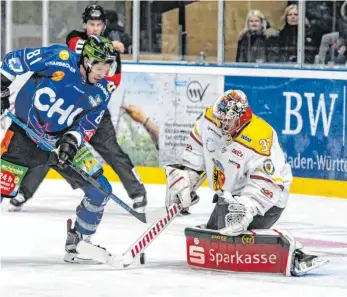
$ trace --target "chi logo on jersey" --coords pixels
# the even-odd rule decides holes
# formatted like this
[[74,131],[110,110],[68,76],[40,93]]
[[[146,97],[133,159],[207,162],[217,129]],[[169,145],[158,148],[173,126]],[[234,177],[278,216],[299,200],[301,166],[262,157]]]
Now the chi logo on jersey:
[[69,52],[67,50],[63,50],[59,52],[59,55],[60,59],[64,60],[68,60],[69,58]]
[[263,168],[266,173],[270,175],[274,175],[273,174],[275,170],[273,163],[271,159],[266,159],[263,164]]
[[[38,110],[42,111],[47,112],[47,117],[52,118],[56,114],[60,115],[57,121],[58,125],[68,124],[66,125],[71,126],[73,122],[75,117],[84,110],[80,108],[75,109],[75,105],[70,105],[65,109],[63,108],[65,101],[63,98],[57,98],[56,94],[54,90],[48,87],[43,88],[39,89],[35,92],[34,97],[34,105]],[[50,98],[47,101],[47,95]],[[43,101],[41,97],[45,97]]]
[[65,74],[63,71],[57,71],[53,73],[52,78],[53,81],[60,81],[64,78]]

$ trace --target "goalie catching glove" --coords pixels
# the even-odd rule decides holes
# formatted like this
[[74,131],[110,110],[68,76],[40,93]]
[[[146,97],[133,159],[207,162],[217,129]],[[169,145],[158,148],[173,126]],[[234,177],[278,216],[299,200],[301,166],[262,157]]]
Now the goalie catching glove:
[[166,206],[168,207],[174,203],[182,203],[183,208],[187,208],[195,204],[199,201],[199,197],[196,195],[191,195],[194,190],[194,187],[198,182],[200,178],[200,174],[190,168],[174,164],[176,165],[169,165],[164,167],[167,181],[166,202]]
[[232,195],[230,192],[224,191],[217,194],[218,200],[215,211],[217,212],[217,216],[221,216],[224,217],[224,224],[218,227],[220,233],[231,236],[236,236],[247,230],[248,226],[252,222],[254,217],[259,213],[256,206],[252,199],[248,196],[242,196]]

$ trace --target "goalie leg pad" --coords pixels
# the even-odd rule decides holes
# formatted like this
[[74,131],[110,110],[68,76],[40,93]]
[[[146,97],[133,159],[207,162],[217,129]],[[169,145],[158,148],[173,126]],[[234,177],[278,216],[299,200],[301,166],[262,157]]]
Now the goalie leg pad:
[[187,255],[187,261],[189,265],[202,268],[216,270],[225,270],[239,272],[255,272],[280,273],[286,276],[300,276],[305,274],[309,271],[327,263],[328,261],[311,255],[307,255],[297,250],[295,239],[289,232],[275,230],[263,229],[248,231],[236,236],[228,236],[214,230],[196,228],[185,228]]
[[[91,235],[95,233],[103,215],[104,209],[106,205],[110,198],[104,194],[104,193],[90,185],[88,185],[82,188],[85,194],[84,198],[78,206],[76,210],[76,214],[77,216],[76,220],[75,225],[76,230],[81,234],[86,235]],[[98,177],[98,182],[105,187],[107,191],[112,191],[111,185],[110,185],[105,177],[102,175]]]

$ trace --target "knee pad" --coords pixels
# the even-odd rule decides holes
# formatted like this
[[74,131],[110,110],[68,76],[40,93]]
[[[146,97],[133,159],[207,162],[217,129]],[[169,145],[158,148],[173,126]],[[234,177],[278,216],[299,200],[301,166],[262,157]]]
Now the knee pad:
[[[108,195],[107,194],[91,185],[87,185],[81,188],[84,192],[86,197],[87,197],[91,200],[93,205],[99,205],[106,204],[110,198],[106,196]],[[103,187],[105,191],[110,192],[112,192],[112,187],[105,176],[104,175],[100,175],[96,180],[97,180],[99,184]]]
[[[76,212],[77,217],[75,227],[76,225],[76,230],[82,234],[91,235],[95,233],[98,226],[102,218],[105,206],[110,198],[102,191],[90,185],[89,185],[82,188],[85,194],[84,198],[78,206]],[[107,191],[111,192],[112,188],[110,184],[106,178],[102,174],[97,180]]]

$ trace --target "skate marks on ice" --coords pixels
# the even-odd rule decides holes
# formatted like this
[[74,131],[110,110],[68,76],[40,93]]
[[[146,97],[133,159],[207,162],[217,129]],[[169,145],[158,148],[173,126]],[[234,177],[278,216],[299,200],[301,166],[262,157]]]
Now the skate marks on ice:
[[[66,221],[68,215],[73,213],[81,198],[68,188],[64,196],[64,182],[56,181],[54,188],[50,182],[44,183],[39,191],[40,196],[38,200],[33,200],[28,212],[15,214],[5,213],[4,202],[0,207],[2,211],[2,227],[1,234],[2,244],[0,296],[13,297],[74,297],[78,296],[91,297],[100,296],[104,297],[155,296],[168,296],[187,295],[191,297],[214,296],[257,296],[278,297],[291,297],[299,292],[301,296],[323,297],[332,296],[347,296],[347,250],[344,246],[347,242],[345,218],[347,201],[342,200],[340,205],[336,200],[330,204],[330,199],[301,197],[295,201],[298,205],[293,208],[289,205],[284,217],[280,219],[276,227],[290,230],[294,235],[302,240],[306,249],[329,259],[330,263],[301,278],[285,277],[281,275],[240,273],[200,270],[189,267],[186,263],[184,228],[196,224],[205,223],[212,208],[210,193],[206,194],[205,188],[200,190],[201,201],[188,217],[178,217],[158,239],[146,251],[147,261],[145,265],[136,265],[120,270],[115,270],[105,265],[74,265],[63,263]],[[119,215],[118,206],[112,203],[107,206],[103,221],[94,242],[106,246],[113,252],[123,252],[146,227],[129,216]],[[158,197],[156,201],[151,201],[151,207],[161,206],[161,197],[165,197],[165,187],[154,187],[148,184],[147,188],[149,197]],[[324,210],[330,206],[335,209],[334,217],[324,220],[321,216],[325,215]],[[321,199],[322,208],[317,209],[308,209],[312,202]],[[115,193],[125,196],[118,184],[114,184]],[[59,197],[55,198],[53,194],[55,188],[60,188]],[[41,209],[36,213],[29,213],[35,209]],[[300,212],[296,209],[306,209]],[[305,204],[308,199],[310,204]]]

